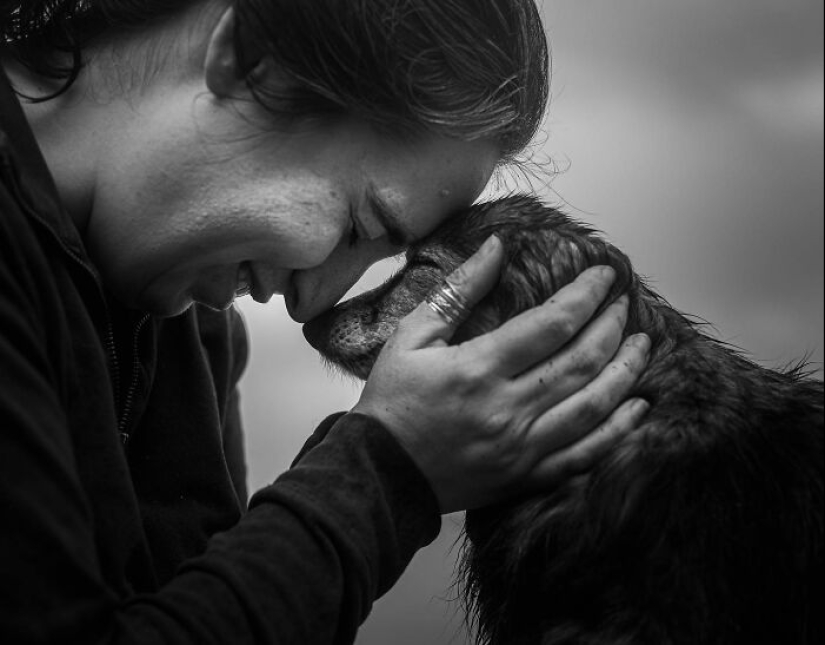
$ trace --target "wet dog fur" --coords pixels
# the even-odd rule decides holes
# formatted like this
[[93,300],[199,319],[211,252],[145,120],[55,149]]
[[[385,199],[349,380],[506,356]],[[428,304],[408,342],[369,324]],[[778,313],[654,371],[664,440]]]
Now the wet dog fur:
[[475,309],[471,320],[460,329],[454,343],[496,328],[502,321],[543,302],[589,266],[609,263],[619,274],[608,302],[627,292],[631,300],[626,335],[646,331],[653,343],[650,362],[633,393],[653,404],[644,424],[592,470],[541,496],[467,513],[460,581],[479,643],[494,645],[820,645],[823,641],[823,386],[800,366],[777,371],[757,365],[732,347],[709,336],[705,324],[676,311],[635,273],[628,258],[593,230],[530,197],[518,196],[471,208],[409,251],[405,268],[379,288],[343,304],[305,327],[306,338],[330,361],[360,378],[366,378],[377,355],[399,321],[493,232],[503,240],[508,258],[498,287]]

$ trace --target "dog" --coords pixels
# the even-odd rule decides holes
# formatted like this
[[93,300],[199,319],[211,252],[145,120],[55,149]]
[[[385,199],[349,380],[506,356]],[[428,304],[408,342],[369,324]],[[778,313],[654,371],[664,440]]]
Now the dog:
[[754,364],[738,350],[708,335],[705,323],[676,311],[635,273],[628,258],[594,230],[529,196],[515,196],[469,208],[409,250],[405,267],[382,286],[342,304],[304,326],[307,339],[328,361],[365,380],[381,348],[402,319],[494,232],[503,242],[507,257],[498,286],[476,308],[452,341],[458,343],[493,329],[512,316],[540,304],[590,266],[609,264],[619,275],[603,308],[625,292],[631,297],[626,335],[645,332],[652,338],[650,361],[631,395],[649,400],[652,408],[641,425],[589,472],[541,495],[467,513],[459,576],[470,625],[481,645],[821,645],[825,638],[823,584],[823,386],[802,364],[777,371]]

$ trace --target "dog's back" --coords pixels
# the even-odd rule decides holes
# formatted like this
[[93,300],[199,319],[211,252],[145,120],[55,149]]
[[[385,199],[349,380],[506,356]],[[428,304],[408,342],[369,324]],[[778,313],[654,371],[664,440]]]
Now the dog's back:
[[774,371],[759,366],[702,332],[702,324],[687,319],[650,290],[633,271],[627,258],[589,229],[530,198],[520,197],[475,207],[409,252],[407,267],[384,286],[343,305],[307,327],[308,338],[329,360],[365,379],[381,346],[400,320],[494,231],[505,244],[509,257],[499,286],[474,312],[473,318],[459,331],[456,342],[494,328],[504,320],[544,301],[590,265],[611,264],[620,274],[611,297],[628,291],[632,301],[626,333],[647,332],[654,343],[650,363],[632,395],[645,397],[653,406],[643,425],[589,474],[570,481],[551,493],[517,503],[468,513],[462,577],[481,641],[497,645],[742,644],[818,644],[823,642],[823,387],[798,370]]

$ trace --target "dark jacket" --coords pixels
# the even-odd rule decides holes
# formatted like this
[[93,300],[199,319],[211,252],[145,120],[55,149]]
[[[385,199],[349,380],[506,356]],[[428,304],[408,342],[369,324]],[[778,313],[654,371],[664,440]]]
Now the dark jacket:
[[246,359],[245,331],[236,311],[220,313],[194,307],[178,318],[160,319],[122,308],[106,294],[77,230],[63,207],[18,101],[0,72],[0,518],[0,643],[246,644],[299,645],[351,643],[374,600],[394,583],[417,549],[434,539],[440,525],[436,501],[424,478],[390,434],[370,418],[354,415],[332,417],[319,429],[298,464],[246,504],[243,447],[236,386]]

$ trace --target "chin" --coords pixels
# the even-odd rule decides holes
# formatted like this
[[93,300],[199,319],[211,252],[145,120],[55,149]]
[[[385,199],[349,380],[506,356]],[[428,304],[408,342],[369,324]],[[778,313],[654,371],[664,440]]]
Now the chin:
[[191,296],[184,294],[179,294],[173,298],[168,295],[152,294],[149,292],[144,292],[130,301],[125,299],[124,302],[128,307],[142,311],[156,317],[165,318],[175,317],[184,313],[192,307],[195,303]]

